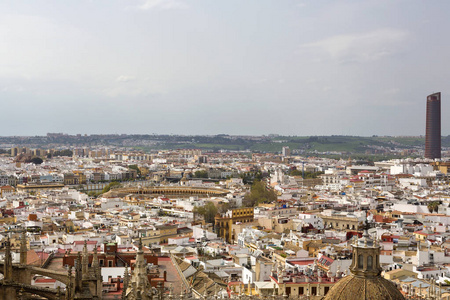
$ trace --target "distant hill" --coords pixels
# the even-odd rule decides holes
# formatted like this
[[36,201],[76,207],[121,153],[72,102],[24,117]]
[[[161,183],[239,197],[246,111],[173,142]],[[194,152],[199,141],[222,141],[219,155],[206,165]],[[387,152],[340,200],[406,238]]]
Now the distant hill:
[[[293,154],[320,155],[332,155],[349,156],[354,154],[375,155],[387,155],[401,152],[408,149],[410,154],[418,150],[423,150],[424,144],[424,137],[402,137],[380,136],[365,137],[332,135],[333,136],[282,136],[278,135],[260,136],[235,136],[226,134],[203,136],[159,135],[117,135],[112,134],[83,136],[79,135],[62,135],[54,135],[27,137],[0,137],[0,147],[5,149],[13,145],[41,148],[76,147],[89,147],[98,145],[128,147],[147,151],[167,149],[182,149],[195,148],[207,151],[232,150],[236,151],[269,152],[276,153],[281,151],[282,147],[289,146]],[[450,135],[442,138],[442,147],[450,147]]]

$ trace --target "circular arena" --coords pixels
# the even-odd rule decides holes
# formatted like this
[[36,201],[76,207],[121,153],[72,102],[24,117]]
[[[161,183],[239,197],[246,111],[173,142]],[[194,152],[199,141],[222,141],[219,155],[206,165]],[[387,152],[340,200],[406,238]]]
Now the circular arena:
[[160,186],[158,187],[137,187],[117,188],[110,191],[113,194],[122,197],[132,194],[135,195],[145,195],[150,197],[155,196],[163,195],[170,196],[204,196],[209,197],[214,196],[218,197],[227,195],[230,191],[226,189],[218,188],[197,187],[175,186]]

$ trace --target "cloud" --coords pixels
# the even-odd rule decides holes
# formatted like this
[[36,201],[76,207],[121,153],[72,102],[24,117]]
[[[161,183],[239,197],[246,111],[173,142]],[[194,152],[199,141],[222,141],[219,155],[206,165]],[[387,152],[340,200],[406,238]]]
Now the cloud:
[[0,77],[11,78],[37,79],[44,78],[55,77],[59,78],[68,76],[67,69],[74,70],[83,69],[84,63],[74,63],[85,59],[85,53],[91,53],[86,50],[86,45],[91,45],[90,40],[91,35],[69,24],[63,22],[59,23],[52,19],[37,15],[11,14],[0,13],[0,63]]
[[398,88],[390,88],[392,89],[388,89],[384,91],[384,94],[389,95],[395,95],[399,93],[400,91],[400,89]]
[[25,88],[23,86],[15,84],[16,85],[8,85],[0,87],[0,91],[5,93],[8,92],[16,93],[20,93],[25,91]]
[[131,97],[147,97],[152,96],[159,95],[159,93],[152,91],[151,88],[146,87],[142,87],[138,85],[134,85],[130,86],[126,85],[117,85],[115,86],[109,86],[99,91],[101,95],[106,96],[110,98]]
[[131,76],[122,75],[118,77],[117,77],[116,81],[119,82],[125,82],[123,83],[129,82],[135,80],[135,77]]
[[96,91],[100,94],[111,98],[128,97],[146,97],[159,95],[163,93],[163,88],[160,87],[157,82],[148,82],[151,81],[147,79],[142,80],[138,77],[126,75],[121,75],[116,78],[115,83],[108,82]]
[[181,1],[177,0],[145,0],[141,5],[136,6],[140,10],[166,10],[183,9],[187,9],[188,5],[185,3]]
[[400,52],[405,41],[409,35],[407,32],[395,29],[391,29],[387,28],[360,34],[350,34],[338,35],[314,42],[301,45],[301,49],[306,50],[310,50],[314,53],[324,54],[330,58],[337,60],[340,62],[361,62],[374,61]]

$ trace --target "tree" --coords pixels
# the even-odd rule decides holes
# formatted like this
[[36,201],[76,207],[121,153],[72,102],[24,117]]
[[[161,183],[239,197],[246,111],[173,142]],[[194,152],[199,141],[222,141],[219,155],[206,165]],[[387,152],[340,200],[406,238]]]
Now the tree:
[[440,203],[437,201],[432,201],[434,202],[429,202],[427,205],[427,207],[430,213],[433,213],[433,211],[438,212],[439,206]]
[[33,157],[31,160],[32,163],[36,165],[40,164],[44,163],[43,162],[42,158],[38,157]]
[[198,207],[194,207],[193,213],[196,214],[203,216],[205,222],[210,223],[214,223],[214,218],[218,211],[217,207],[213,204],[215,203],[208,201],[205,206]]
[[261,181],[263,178],[261,171],[258,171],[254,173],[254,179],[257,181]]
[[131,169],[136,170],[137,172],[137,177],[141,177],[141,171],[138,166],[134,164],[135,165],[129,165],[128,168]]
[[290,176],[302,176],[302,171],[296,169],[292,169],[289,173]]
[[243,205],[247,207],[253,207],[258,204],[261,203],[270,203],[276,200],[278,198],[277,197],[276,193],[272,190],[267,188],[265,183],[261,181],[257,180],[256,179],[252,186],[250,192],[245,195],[243,201]]
[[6,150],[4,149],[0,149],[0,154],[11,154],[11,150],[10,149]]
[[66,149],[64,150],[60,150],[54,151],[52,156],[56,157],[57,156],[69,156],[69,157],[73,156],[73,151],[70,150],[70,149]]
[[243,183],[246,184],[252,183],[255,181],[261,181],[263,178],[263,173],[262,175],[261,171],[251,171],[249,172],[241,173],[239,177],[243,179]]
[[208,172],[204,170],[200,170],[195,172],[193,177],[196,178],[208,178]]
[[102,193],[107,193],[105,192],[111,191],[109,190],[113,187],[120,186],[120,183],[115,181],[114,181],[110,183],[107,186],[106,185],[102,191]]
[[229,210],[232,209],[237,208],[236,206],[231,204],[232,203],[226,202],[228,203],[222,203],[218,208],[218,212],[220,213],[224,213]]
[[[304,178],[307,179],[313,179],[319,177],[317,176],[325,173],[323,172],[311,172],[305,171],[304,174]],[[294,167],[294,168],[290,170],[289,175],[292,176],[302,176],[303,174],[302,170],[299,170]]]

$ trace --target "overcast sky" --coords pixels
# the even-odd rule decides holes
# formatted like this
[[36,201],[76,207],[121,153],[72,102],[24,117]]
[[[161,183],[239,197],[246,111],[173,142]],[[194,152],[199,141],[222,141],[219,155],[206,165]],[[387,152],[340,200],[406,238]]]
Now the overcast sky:
[[442,91],[442,135],[449,135],[450,61],[450,1],[378,0],[333,1],[261,0],[73,0],[39,1],[6,0],[0,2],[0,135],[43,135],[48,132],[83,133],[240,134],[332,135],[425,135],[426,95]]

